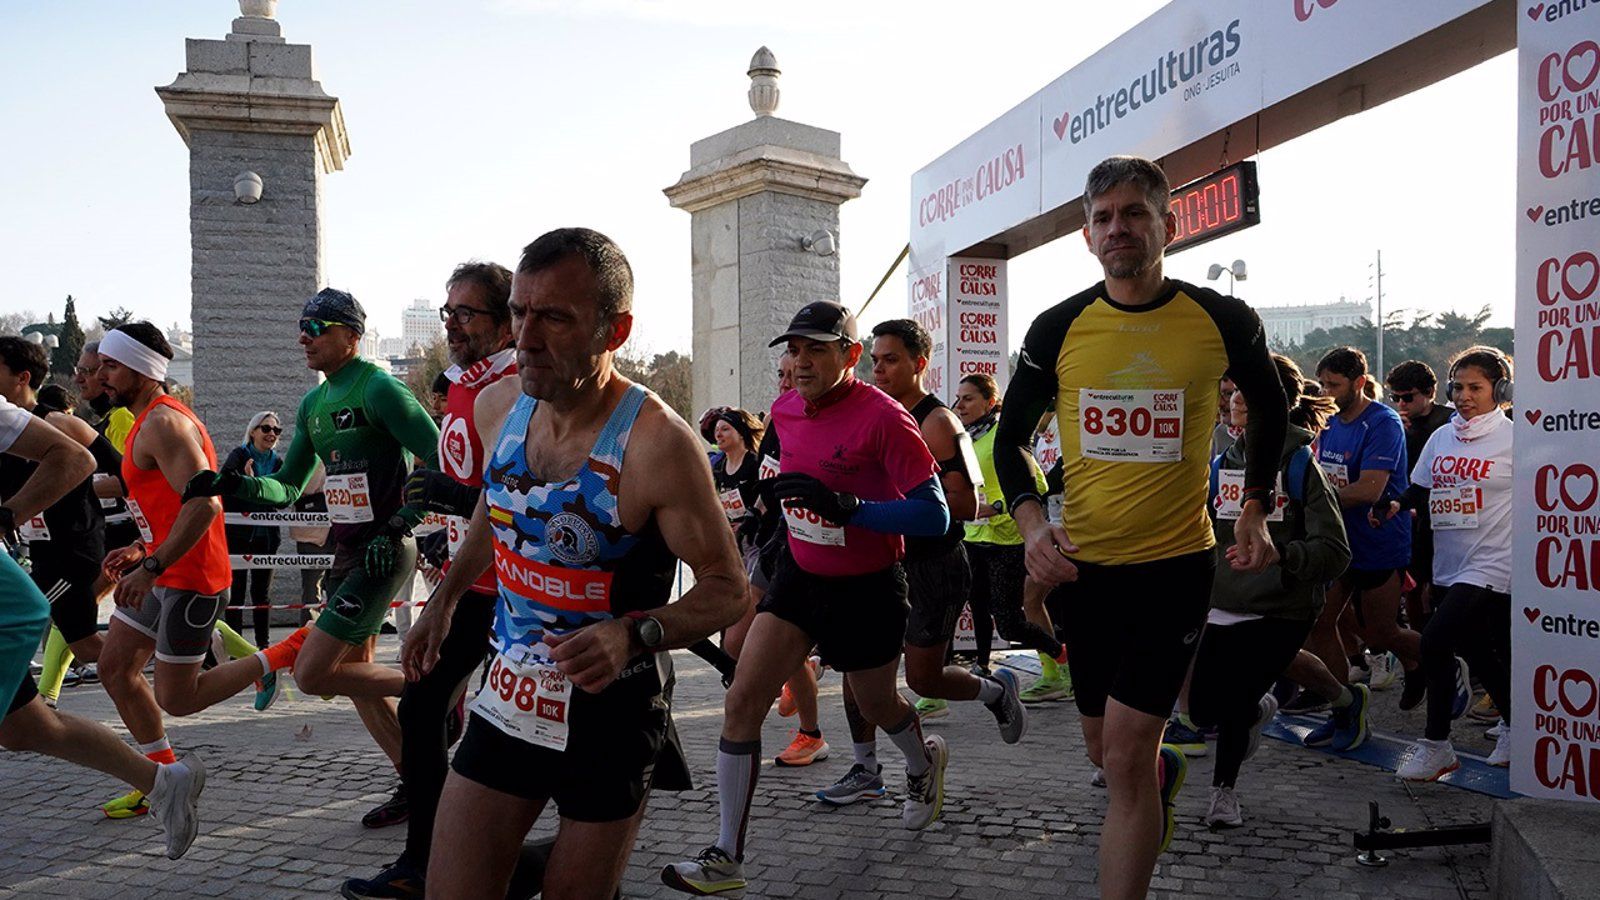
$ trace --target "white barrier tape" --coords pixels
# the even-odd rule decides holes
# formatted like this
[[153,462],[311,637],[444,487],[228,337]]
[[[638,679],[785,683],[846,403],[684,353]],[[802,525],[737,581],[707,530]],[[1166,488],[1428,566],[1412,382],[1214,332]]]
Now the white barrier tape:
[[230,555],[230,562],[233,569],[326,569],[331,567],[334,557],[330,554],[247,554],[243,555]]

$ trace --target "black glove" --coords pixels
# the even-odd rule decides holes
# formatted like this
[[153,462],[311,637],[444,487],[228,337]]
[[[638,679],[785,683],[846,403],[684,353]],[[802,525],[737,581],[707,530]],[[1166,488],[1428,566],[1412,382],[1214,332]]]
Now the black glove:
[[471,517],[478,502],[480,488],[463,484],[443,472],[424,469],[418,469],[409,476],[404,485],[404,505],[444,514]]
[[0,506],[0,542],[12,546],[18,546],[21,542],[15,520],[15,515],[12,510],[4,506]]
[[790,505],[812,511],[828,521],[840,525],[846,524],[860,508],[861,502],[854,494],[833,491],[815,477],[799,473],[784,473],[774,478],[773,493],[778,499],[789,501]]
[[429,565],[436,569],[442,569],[444,563],[448,556],[448,529],[441,528],[420,539],[418,544],[419,554]]
[[223,469],[220,473],[204,469],[192,477],[186,485],[181,497],[182,502],[198,497],[233,496],[245,476],[239,469]]
[[740,543],[746,545],[753,544],[759,535],[761,520],[755,516],[751,515],[740,520],[736,530],[736,537]]

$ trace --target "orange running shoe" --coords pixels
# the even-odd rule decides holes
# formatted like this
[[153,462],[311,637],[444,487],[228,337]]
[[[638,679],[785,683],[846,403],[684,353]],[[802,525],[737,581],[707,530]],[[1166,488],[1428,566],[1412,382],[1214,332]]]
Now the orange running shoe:
[[802,767],[828,758],[831,748],[821,736],[813,737],[797,730],[791,744],[775,758],[775,764],[784,767]]
[[302,626],[281,641],[268,647],[261,651],[274,672],[283,669],[292,667],[309,632],[310,626]]

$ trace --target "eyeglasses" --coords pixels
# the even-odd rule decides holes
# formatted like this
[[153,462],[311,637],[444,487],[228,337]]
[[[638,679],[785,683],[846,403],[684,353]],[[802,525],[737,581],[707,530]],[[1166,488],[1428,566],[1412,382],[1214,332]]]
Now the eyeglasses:
[[305,334],[313,338],[319,337],[335,326],[341,324],[313,318],[302,318],[299,323],[300,330]]
[[478,315],[492,316],[491,311],[473,308],[462,305],[453,308],[448,305],[439,307],[439,314],[441,322],[448,323],[453,317],[460,325],[467,325]]
[[74,375],[82,377],[87,377],[97,374],[99,370],[99,366],[90,367],[80,366],[74,367]]
[[280,434],[284,431],[281,427],[266,425],[257,426],[261,432],[268,434]]
[[1402,392],[1391,392],[1388,399],[1392,402],[1403,402],[1408,403],[1413,402],[1418,398],[1420,391],[1413,390]]

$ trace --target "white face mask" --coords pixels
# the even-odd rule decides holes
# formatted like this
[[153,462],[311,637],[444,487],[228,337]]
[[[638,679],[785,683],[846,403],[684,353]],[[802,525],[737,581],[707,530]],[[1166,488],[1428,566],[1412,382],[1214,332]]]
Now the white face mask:
[[1459,439],[1468,442],[1479,439],[1493,432],[1498,424],[1497,420],[1505,418],[1498,409],[1467,419],[1456,413],[1452,414],[1451,423]]

